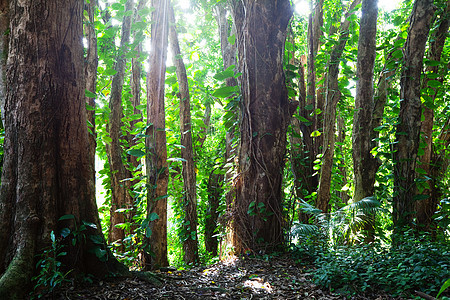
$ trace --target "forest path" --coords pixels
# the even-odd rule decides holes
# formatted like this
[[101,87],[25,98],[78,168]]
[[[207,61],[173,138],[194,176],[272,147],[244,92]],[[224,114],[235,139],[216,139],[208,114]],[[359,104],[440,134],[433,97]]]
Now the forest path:
[[318,299],[322,300],[331,299],[392,299],[386,293],[360,295],[349,297],[334,294],[322,289],[311,282],[305,268],[296,265],[293,260],[277,258],[266,260],[250,258],[223,261],[208,267],[196,267],[189,270],[175,270],[156,273],[156,277],[161,280],[161,284],[157,286],[137,277],[127,278],[117,278],[101,281],[91,284],[74,285],[66,284],[52,295],[45,299],[100,299],[134,300],[141,299],[257,299]]

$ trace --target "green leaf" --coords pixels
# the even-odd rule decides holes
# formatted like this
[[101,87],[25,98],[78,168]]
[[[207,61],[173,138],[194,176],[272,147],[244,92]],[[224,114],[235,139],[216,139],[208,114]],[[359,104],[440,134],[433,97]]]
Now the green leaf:
[[436,297],[437,298],[448,288],[450,287],[450,279],[448,279],[442,286],[439,292]]
[[94,244],[103,245],[104,241],[102,237],[103,236],[97,235],[92,235],[89,237],[90,239]]
[[90,227],[94,229],[97,229],[97,225],[91,222],[83,221],[81,222],[86,226]]
[[128,154],[132,156],[136,156],[136,157],[140,158],[146,155],[146,153],[139,149],[131,149],[127,151]]
[[397,58],[401,58],[403,57],[403,53],[402,50],[399,49],[397,50],[392,53],[392,57],[396,58],[399,59]]
[[427,171],[423,170],[425,169],[420,168],[416,168],[415,170],[418,174],[425,175],[427,174]]
[[118,11],[124,11],[124,5],[123,5],[119,3],[113,3],[111,6],[112,9]]
[[429,85],[427,86],[434,88],[438,88],[442,86],[442,83],[440,81],[436,80],[429,80],[427,84]]
[[97,96],[94,92],[88,91],[90,90],[85,89],[85,96],[89,98],[96,98]]
[[226,98],[231,96],[238,91],[238,88],[235,86],[230,86],[232,87],[227,86],[216,89],[212,94],[212,96],[220,98]]
[[145,231],[145,234],[146,238],[150,238],[152,234],[152,229],[151,231],[150,227],[147,227]]
[[106,69],[103,73],[103,75],[108,76],[112,76],[116,74],[117,72],[116,70],[112,69]]
[[75,219],[75,216],[71,214],[66,214],[68,215],[64,215],[57,220],[59,221],[73,219]]
[[151,213],[149,217],[148,216],[150,222],[155,220],[159,219],[159,217],[157,213],[153,212],[154,213]]
[[103,138],[104,142],[109,143],[113,142],[112,141],[111,137],[107,136],[103,136]]
[[222,81],[228,78],[233,77],[235,76],[234,71],[235,65],[231,65],[225,70],[214,75],[214,78],[217,80]]

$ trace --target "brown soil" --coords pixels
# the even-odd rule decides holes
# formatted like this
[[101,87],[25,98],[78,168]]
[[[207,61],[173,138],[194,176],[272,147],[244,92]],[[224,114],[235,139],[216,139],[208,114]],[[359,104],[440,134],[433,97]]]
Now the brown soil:
[[303,267],[296,266],[291,259],[276,259],[269,261],[251,258],[224,261],[208,267],[198,267],[186,270],[167,269],[150,274],[140,272],[129,278],[113,278],[88,284],[67,283],[50,295],[45,296],[44,299],[109,299],[126,300],[149,299],[282,299],[377,299],[393,299],[382,291],[377,294],[370,294],[350,296],[345,296],[334,294],[315,285],[309,280],[309,275]]

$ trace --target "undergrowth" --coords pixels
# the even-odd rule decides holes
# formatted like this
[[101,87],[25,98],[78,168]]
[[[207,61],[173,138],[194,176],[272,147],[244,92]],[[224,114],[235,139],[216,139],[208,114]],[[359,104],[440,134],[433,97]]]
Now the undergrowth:
[[[306,241],[294,246],[294,254],[300,263],[308,264],[314,268],[312,272],[315,283],[332,291],[344,294],[356,294],[362,292],[373,292],[381,289],[386,291],[393,297],[413,295],[416,290],[435,296],[439,291],[444,282],[450,278],[450,245],[446,243],[432,242],[426,238],[418,240],[413,235],[405,235],[397,246],[383,245],[380,241],[365,245],[358,245],[329,247],[321,243]],[[449,296],[448,291],[442,295]]]

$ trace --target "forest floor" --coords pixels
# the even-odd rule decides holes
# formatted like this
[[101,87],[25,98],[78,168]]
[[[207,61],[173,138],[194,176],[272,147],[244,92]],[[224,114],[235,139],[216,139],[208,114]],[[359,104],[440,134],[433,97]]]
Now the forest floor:
[[387,299],[394,299],[381,290],[374,294],[369,294],[349,296],[334,294],[317,286],[310,281],[310,275],[305,267],[298,266],[291,260],[287,258],[274,258],[269,261],[253,258],[227,260],[207,267],[198,267],[186,270],[167,269],[163,272],[154,273],[159,282],[151,283],[140,276],[128,278],[113,278],[97,282],[80,284],[66,283],[51,295],[47,295],[44,299],[108,299],[126,300],[149,299],[261,299],[281,299],[285,300],[294,299],[374,299],[378,300]]

